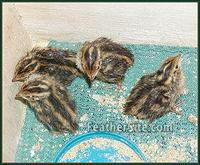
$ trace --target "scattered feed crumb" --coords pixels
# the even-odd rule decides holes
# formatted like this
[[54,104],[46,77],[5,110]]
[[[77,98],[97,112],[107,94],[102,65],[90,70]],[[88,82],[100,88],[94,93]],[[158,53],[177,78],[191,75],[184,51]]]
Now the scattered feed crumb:
[[41,144],[39,142],[33,146],[30,152],[31,153],[31,157],[33,157],[41,148]]
[[[152,141],[148,143],[143,143],[139,145],[142,150],[145,154],[151,161],[152,162],[184,162],[188,159],[187,155],[186,146],[188,145],[192,148],[193,152],[197,154],[197,139],[191,138],[185,138],[181,137],[177,138],[178,137],[172,137],[172,139],[169,144],[167,148],[164,151],[162,148],[160,144],[161,143],[154,142]],[[179,148],[176,147],[177,144],[181,146],[181,148],[177,147]]]
[[188,121],[195,125],[196,127],[197,125],[197,117],[191,114],[190,114],[188,118]]
[[42,142],[45,141],[39,137],[39,140],[37,141]]
[[81,115],[80,121],[83,122],[87,121],[88,119],[88,114],[85,113],[82,117]]
[[109,94],[102,95],[95,94],[91,95],[92,98],[97,101],[100,106],[105,106],[110,107],[111,105],[112,109],[110,108],[108,111],[114,112],[123,111],[123,106],[125,102],[125,98],[123,97],[122,96],[117,98],[116,96],[108,95]]

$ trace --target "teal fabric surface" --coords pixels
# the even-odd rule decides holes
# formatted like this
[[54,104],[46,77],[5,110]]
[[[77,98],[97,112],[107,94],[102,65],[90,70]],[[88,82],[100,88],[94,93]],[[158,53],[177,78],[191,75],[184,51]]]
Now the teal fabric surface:
[[[51,162],[55,159],[56,155],[65,142],[66,142],[74,136],[78,134],[82,134],[92,130],[88,130],[88,124],[92,122],[98,124],[102,129],[101,125],[111,123],[114,125],[128,125],[131,123],[141,124],[156,128],[162,128],[162,131],[141,132],[142,131],[131,132],[128,130],[124,131],[116,130],[111,130],[126,137],[137,144],[149,160],[153,161],[178,162],[197,162],[197,126],[188,121],[188,117],[191,115],[197,116],[197,49],[188,47],[156,46],[158,45],[124,45],[132,51],[135,57],[135,64],[127,71],[122,88],[117,94],[115,84],[109,84],[95,80],[91,88],[89,88],[87,82],[82,78],[76,78],[71,85],[67,87],[76,102],[79,121],[79,128],[77,134],[68,133],[61,135],[53,135],[46,130],[44,126],[36,120],[33,112],[27,108],[27,111],[24,124],[21,133],[21,137],[18,146],[16,157],[16,162]],[[153,72],[159,68],[160,62],[170,56],[175,55],[180,52],[183,54],[182,68],[185,76],[186,84],[186,94],[179,99],[180,105],[180,109],[183,113],[182,117],[172,113],[161,118],[150,124],[146,121],[142,121],[138,120],[133,117],[124,116],[122,113],[123,100],[127,97],[139,78],[145,74]],[[78,50],[81,44],[81,43],[58,42],[53,40],[49,42],[49,46],[64,49],[69,49]],[[168,132],[164,131],[164,126],[171,126],[172,131]]]

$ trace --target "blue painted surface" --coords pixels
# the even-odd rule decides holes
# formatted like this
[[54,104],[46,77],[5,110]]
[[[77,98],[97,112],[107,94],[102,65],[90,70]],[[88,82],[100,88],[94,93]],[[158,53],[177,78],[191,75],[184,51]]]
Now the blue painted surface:
[[[150,132],[131,132],[127,129],[126,131],[112,131],[126,137],[138,145],[148,158],[153,161],[172,159],[178,162],[197,162],[197,149],[196,145],[197,139],[197,126],[196,126],[188,121],[188,116],[192,114],[197,117],[197,49],[188,47],[157,46],[155,45],[124,45],[127,47],[135,54],[135,64],[127,72],[123,84],[123,89],[116,95],[116,85],[105,83],[95,80],[91,88],[89,88],[87,82],[82,78],[76,78],[71,85],[67,87],[76,102],[79,119],[86,114],[87,119],[79,122],[80,127],[78,131],[75,135],[70,133],[63,135],[53,135],[46,130],[42,124],[37,121],[32,111],[28,109],[27,110],[25,121],[23,126],[16,156],[16,161],[21,162],[35,162],[39,161],[44,162],[53,162],[57,152],[61,149],[63,145],[73,137],[77,135],[89,132],[88,127],[88,123],[93,122],[102,126],[102,124],[112,123],[115,125],[128,125],[132,123],[135,123],[152,127],[157,127],[167,125],[172,125],[173,131],[171,132],[162,131]],[[125,116],[122,114],[120,104],[118,104],[120,98],[125,99],[133,87],[141,76],[148,73],[153,72],[159,68],[160,62],[170,56],[177,54],[180,52],[183,54],[182,68],[185,76],[186,81],[187,93],[179,99],[181,109],[184,115],[180,117],[171,113],[157,120],[151,124],[145,121],[140,121],[132,117]],[[56,42],[52,40],[49,44],[49,46],[65,49],[67,48],[75,50],[79,49],[81,43]],[[106,98],[111,98],[117,103],[101,105],[94,99],[93,95],[102,95]],[[178,154],[177,158],[172,158],[168,155],[166,155],[172,148],[183,155]],[[33,153],[34,146],[38,144],[40,146],[38,150]],[[154,147],[155,143],[158,147]],[[101,132],[101,126],[99,130]]]

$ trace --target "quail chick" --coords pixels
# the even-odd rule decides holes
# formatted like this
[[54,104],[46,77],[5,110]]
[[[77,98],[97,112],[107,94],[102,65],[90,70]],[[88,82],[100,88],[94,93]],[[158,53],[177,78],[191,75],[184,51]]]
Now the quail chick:
[[50,131],[54,132],[63,133],[67,131],[68,130],[74,132],[75,132],[78,126],[76,119],[75,104],[66,90],[63,85],[60,84],[56,82],[53,78],[46,76],[40,76],[28,81],[24,83],[16,97],[19,100],[33,108],[33,110],[35,114],[39,121],[43,123]]
[[101,37],[91,42],[85,42],[78,53],[77,58],[77,66],[88,78],[91,83],[95,78],[96,78],[102,81],[110,83],[121,83],[124,77],[124,75],[127,69],[132,65],[133,65],[134,59],[133,54],[127,49],[123,47],[119,44],[114,42],[109,39]]
[[176,111],[176,101],[184,92],[184,80],[183,75],[181,69],[181,55],[176,55],[178,56],[170,57],[163,62],[159,70],[154,73],[144,76],[138,81],[136,85],[132,90],[129,96],[126,101],[124,109],[125,114],[132,115],[139,119],[147,119],[151,122],[158,118],[159,118],[166,114],[170,112],[174,112],[180,115],[180,113]]
[[67,50],[61,50],[49,48],[34,48],[29,52],[28,52],[26,56],[21,59],[16,66],[13,79],[12,82],[19,81],[24,81],[30,76],[33,74],[48,74],[49,76],[53,76],[61,83],[66,84],[70,84],[77,76],[81,76],[79,71],[76,67],[75,60],[76,62],[76,52],[71,51]]

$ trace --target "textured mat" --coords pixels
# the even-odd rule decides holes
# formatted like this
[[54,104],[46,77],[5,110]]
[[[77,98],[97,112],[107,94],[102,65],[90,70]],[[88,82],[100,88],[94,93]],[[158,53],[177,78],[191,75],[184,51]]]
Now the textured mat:
[[[67,133],[64,135],[53,135],[46,130],[42,124],[37,121],[32,111],[28,109],[27,110],[26,116],[19,143],[16,155],[16,162],[52,162],[60,148],[71,138],[76,135],[91,131],[91,127],[92,123],[96,123],[99,130],[105,130],[107,123],[109,131],[117,132],[122,135],[135,142],[149,159],[152,161],[167,162],[197,162],[197,125],[191,122],[193,118],[197,117],[197,48],[164,46],[146,45],[124,45],[132,51],[135,56],[135,65],[129,69],[124,80],[122,90],[121,89],[117,95],[116,90],[116,85],[108,84],[95,80],[91,88],[89,88],[85,80],[81,78],[76,78],[72,84],[68,88],[76,103],[77,107],[77,111],[79,118],[79,131],[75,134]],[[182,68],[186,79],[186,94],[180,98],[180,109],[183,113],[183,116],[178,116],[171,113],[157,120],[151,124],[145,121],[140,121],[132,117],[124,116],[122,113],[122,106],[125,99],[133,87],[141,76],[148,73],[153,72],[158,69],[161,61],[170,56],[177,54],[179,51],[183,54]],[[49,46],[58,48],[78,50],[80,46],[80,43],[73,43],[50,41]],[[146,132],[136,130],[133,132],[123,127],[129,126],[130,124],[141,125],[149,127],[151,130]],[[122,125],[120,129],[116,128],[118,125]]]

